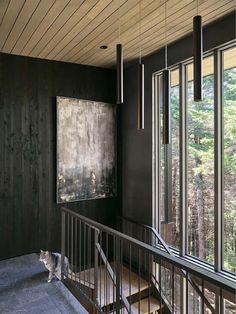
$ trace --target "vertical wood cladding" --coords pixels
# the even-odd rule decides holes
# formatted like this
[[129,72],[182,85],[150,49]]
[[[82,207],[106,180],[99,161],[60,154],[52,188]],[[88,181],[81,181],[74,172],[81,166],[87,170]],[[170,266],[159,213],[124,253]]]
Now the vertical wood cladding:
[[[60,250],[60,209],[56,202],[56,95],[101,101],[115,103],[115,72],[111,70],[101,69],[93,67],[62,63],[4,54],[0,54],[0,259],[39,251],[41,249]],[[111,223],[119,204],[119,198],[106,199],[72,203],[67,206],[82,214],[105,223]]]

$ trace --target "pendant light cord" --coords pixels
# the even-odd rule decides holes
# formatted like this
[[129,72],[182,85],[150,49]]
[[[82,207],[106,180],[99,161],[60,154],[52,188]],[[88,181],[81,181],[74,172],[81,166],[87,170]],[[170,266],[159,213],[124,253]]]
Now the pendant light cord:
[[121,43],[121,29],[120,31],[121,27],[121,23],[120,18],[121,16],[120,15],[121,1],[119,2],[118,17],[118,35],[119,43]]
[[167,0],[165,2],[165,68],[166,70],[168,65],[167,62]]
[[139,62],[141,65],[141,49],[142,51],[141,46],[141,0],[139,0],[139,41],[140,45],[139,50]]

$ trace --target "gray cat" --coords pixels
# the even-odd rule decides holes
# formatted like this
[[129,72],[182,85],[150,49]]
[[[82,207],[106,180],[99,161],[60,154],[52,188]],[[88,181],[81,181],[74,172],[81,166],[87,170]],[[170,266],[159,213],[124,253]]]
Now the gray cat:
[[[47,251],[40,250],[40,256],[39,260],[44,263],[45,267],[49,270],[48,282],[51,282],[54,274],[60,281],[61,279],[61,254],[59,253],[55,253]],[[64,259],[64,268],[67,273],[69,269],[69,264],[68,259],[66,256]]]

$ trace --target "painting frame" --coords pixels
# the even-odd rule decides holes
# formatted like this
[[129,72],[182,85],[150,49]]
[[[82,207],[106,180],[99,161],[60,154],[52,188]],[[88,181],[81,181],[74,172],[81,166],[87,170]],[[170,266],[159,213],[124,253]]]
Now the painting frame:
[[[116,105],[111,103],[63,96],[56,96],[56,200],[57,204],[117,197],[117,110]],[[85,149],[83,154],[83,144],[87,148],[86,138],[96,138],[97,144],[95,142],[95,153],[92,157],[89,149]],[[68,141],[68,136],[72,131],[76,120],[76,131],[74,128],[76,145],[73,150],[69,146],[74,141]],[[71,162],[66,163],[68,159],[74,159],[70,155],[76,155],[81,161],[82,156],[84,163],[76,162],[76,168],[71,167]],[[72,124],[66,128],[67,124],[63,120],[71,118]],[[93,170],[89,169],[91,164],[96,168]],[[88,132],[85,137],[79,133]],[[88,119],[87,114],[92,121],[88,124]],[[90,161],[88,166],[86,160]],[[67,154],[63,151],[67,149]],[[96,122],[98,118],[100,123]]]

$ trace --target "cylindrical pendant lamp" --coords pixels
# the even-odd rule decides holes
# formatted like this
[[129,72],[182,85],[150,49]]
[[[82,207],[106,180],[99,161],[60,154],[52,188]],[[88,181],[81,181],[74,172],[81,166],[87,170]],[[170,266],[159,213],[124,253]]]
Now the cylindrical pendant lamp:
[[167,40],[167,0],[165,2],[165,52],[164,50],[165,56],[165,69],[162,74],[163,76],[163,92],[162,90],[163,98],[163,144],[170,144],[171,142],[171,138],[170,117],[170,73],[168,69],[168,58],[167,53],[168,49]]
[[117,44],[116,49],[116,55],[117,61],[116,59],[117,65],[117,104],[122,104],[123,102],[123,49],[121,44]]
[[138,65],[138,93],[137,110],[137,129],[144,129],[144,64],[140,62]]
[[170,76],[169,69],[168,71],[167,69],[163,71],[163,144],[170,144],[171,140],[171,136],[170,119]]
[[202,18],[199,14],[193,18],[193,47],[194,67],[194,101],[201,101],[202,99],[202,62],[203,46],[202,25]]

